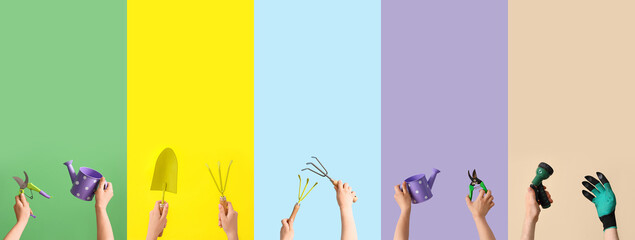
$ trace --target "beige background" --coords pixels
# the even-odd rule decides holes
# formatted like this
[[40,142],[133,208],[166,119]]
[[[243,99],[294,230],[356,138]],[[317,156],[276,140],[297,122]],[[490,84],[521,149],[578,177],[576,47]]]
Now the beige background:
[[635,1],[567,1],[509,1],[509,239],[519,239],[524,215],[524,197],[526,189],[535,175],[535,169],[540,161],[548,162],[555,170],[554,175],[545,182],[555,201],[550,209],[543,210],[537,226],[536,239],[602,239],[602,227],[593,204],[581,195],[583,177],[599,171],[603,172],[611,182],[618,201],[616,214],[620,239],[635,239],[635,26]]

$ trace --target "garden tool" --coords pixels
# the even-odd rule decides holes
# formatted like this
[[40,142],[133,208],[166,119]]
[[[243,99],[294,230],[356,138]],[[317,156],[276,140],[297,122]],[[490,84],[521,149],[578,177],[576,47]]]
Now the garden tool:
[[228,203],[224,194],[226,190],[230,168],[233,162],[233,159],[229,164],[227,170],[225,184],[223,184],[222,177],[221,168],[221,164],[222,163],[218,162],[218,170],[219,180],[220,184],[218,184],[215,177],[212,172],[210,167],[206,164],[208,171],[209,171],[217,189],[221,195],[220,198],[220,203],[224,208],[224,214],[227,215],[228,213]]
[[[323,169],[321,169],[311,162],[307,162],[306,165],[311,165],[316,168],[318,172],[319,170],[319,173],[313,170],[314,169],[306,168],[302,169],[301,171],[308,170],[316,174],[321,177],[325,177],[329,179],[334,186],[337,186],[337,181],[334,180],[328,176],[328,172],[324,166],[321,163],[317,157],[312,156],[311,158],[313,158],[318,161],[318,162],[322,168]],[[354,202],[356,202],[358,200],[357,196],[354,196],[353,201]]]
[[603,225],[604,230],[611,228],[617,228],[615,213],[616,203],[616,198],[614,193],[608,180],[605,175],[600,172],[596,172],[598,177],[599,181],[591,176],[585,176],[586,181],[582,182],[583,186],[593,193],[592,194],[585,190],[582,191],[582,194],[590,201],[595,204],[598,215]]
[[468,177],[470,178],[471,182],[469,185],[469,199],[472,200],[473,192],[476,186],[480,186],[484,191],[486,194],[488,191],[485,185],[477,176],[476,170],[473,170],[472,175],[470,175],[469,169],[468,171]]
[[155,169],[153,177],[151,186],[151,190],[157,190],[163,192],[162,197],[162,201],[160,205],[160,212],[162,212],[165,204],[165,191],[177,194],[178,161],[174,152],[171,148],[165,148],[160,154],[155,164]]
[[425,174],[419,174],[411,176],[403,181],[407,183],[408,191],[411,196],[412,204],[416,204],[424,202],[432,198],[433,197],[432,190],[437,174],[441,171],[437,169],[432,167],[433,173],[428,180]]
[[[82,200],[86,201],[90,201],[94,198],[95,192],[103,175],[97,171],[93,169],[85,167],[80,167],[77,174],[72,165],[73,161],[74,160],[70,160],[62,164],[66,165],[69,173],[72,186],[70,191],[73,196]],[[105,190],[107,187],[107,182],[104,186]]]
[[[17,177],[13,177],[20,187],[19,194],[23,194],[24,193],[24,189],[28,188],[31,192],[31,196],[26,196],[33,200],[33,196],[32,191],[34,191],[38,192],[43,196],[48,199],[52,198],[51,197],[50,195],[41,190],[36,186],[32,183],[29,182],[29,178],[27,173],[25,172],[27,171],[23,171],[25,176],[24,182],[21,178]],[[31,217],[36,218],[36,216],[32,214],[31,213]]]
[[303,190],[301,192],[300,189],[302,189],[302,181],[300,175],[298,175],[300,183],[299,186],[298,198],[298,202],[295,205],[291,215],[289,218],[290,219],[293,221],[294,221],[298,211],[299,211],[300,206],[300,202],[306,198],[306,197],[318,183],[316,182],[305,195],[305,191],[309,183],[309,178],[307,178],[307,180]]
[[536,171],[536,175],[532,182],[530,186],[535,191],[536,201],[540,203],[543,209],[550,208],[551,204],[543,186],[542,181],[548,179],[553,173],[553,169],[547,163],[541,162],[538,167]]

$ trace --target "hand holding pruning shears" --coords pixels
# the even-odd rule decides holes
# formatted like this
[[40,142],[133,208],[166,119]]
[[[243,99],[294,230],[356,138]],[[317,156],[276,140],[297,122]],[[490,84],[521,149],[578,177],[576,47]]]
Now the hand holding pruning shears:
[[[42,195],[48,199],[52,198],[51,197],[32,183],[29,182],[29,178],[27,173],[25,172],[27,171],[23,171],[25,176],[25,180],[20,179],[22,178],[17,177],[13,177],[14,179],[18,184],[20,189],[19,190],[19,196],[23,196],[21,198],[25,198],[24,190],[28,188],[29,189],[31,190],[31,196],[27,196],[32,199],[33,197],[33,193],[32,195],[33,190],[34,190]],[[36,218],[36,216],[32,214],[32,211],[30,217]],[[27,205],[28,207],[28,202]]]
[[484,189],[484,193],[487,193],[488,191],[485,185],[477,176],[476,170],[473,170],[472,175],[470,175],[469,169],[468,171],[468,176],[471,181],[469,185],[469,194],[468,196],[470,200],[472,200],[473,192],[476,186],[480,186],[483,191]]
[[35,218],[28,202],[24,194],[20,193],[19,195],[15,196],[15,200],[16,202],[14,206],[15,215],[16,215],[17,222],[24,222],[24,223],[28,222],[30,216],[34,218]]

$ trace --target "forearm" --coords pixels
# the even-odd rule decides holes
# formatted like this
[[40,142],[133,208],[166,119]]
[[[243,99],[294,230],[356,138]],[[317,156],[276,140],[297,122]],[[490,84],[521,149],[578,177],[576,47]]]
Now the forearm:
[[5,240],[19,240],[26,226],[26,222],[17,222],[14,226],[9,232],[4,239]]
[[101,207],[96,207],[97,229],[97,239],[100,240],[114,240],[114,237],[110,221],[109,220],[106,209]]
[[604,231],[604,240],[619,240],[618,233],[616,228],[609,228]]
[[537,219],[534,219],[530,217],[526,217],[524,222],[523,225],[523,229],[522,233],[521,240],[534,240],[535,230]]
[[357,240],[357,233],[353,215],[352,207],[347,207],[345,208],[340,208],[341,219],[342,227],[342,234],[341,239],[344,240]]
[[230,240],[238,240],[238,234],[235,232],[231,232],[233,233],[227,233],[226,236],[227,234],[227,239]]
[[394,235],[394,240],[405,240],[409,239],[409,230],[410,214],[410,210],[405,210],[407,211],[402,211],[398,220]]
[[495,237],[485,218],[486,217],[474,217],[474,219],[479,236],[480,240],[495,240]]

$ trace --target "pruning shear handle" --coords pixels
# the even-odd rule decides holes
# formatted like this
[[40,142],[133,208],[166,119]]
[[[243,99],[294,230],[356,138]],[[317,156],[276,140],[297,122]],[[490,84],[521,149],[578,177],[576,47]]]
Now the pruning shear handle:
[[469,185],[469,199],[472,200],[473,194],[474,189],[477,184],[483,189],[486,194],[488,191],[485,185],[477,176],[476,170],[473,170],[472,174],[471,175],[469,169],[468,171],[468,176],[471,181]]

